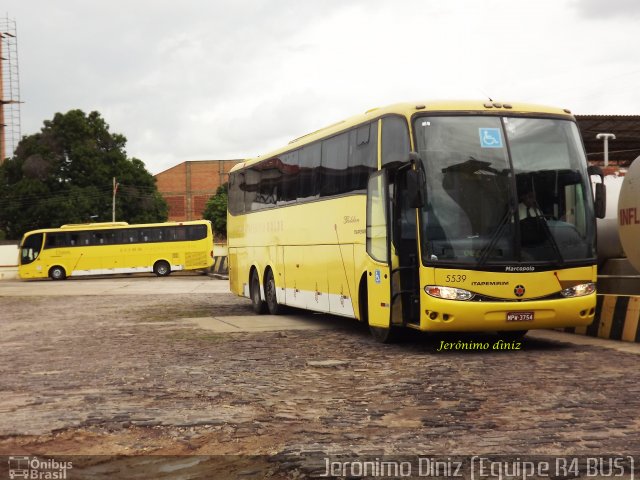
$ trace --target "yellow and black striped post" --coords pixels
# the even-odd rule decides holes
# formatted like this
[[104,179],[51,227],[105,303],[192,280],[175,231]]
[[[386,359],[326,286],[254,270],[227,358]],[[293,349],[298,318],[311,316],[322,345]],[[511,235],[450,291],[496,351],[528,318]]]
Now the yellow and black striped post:
[[568,332],[601,338],[634,342],[640,342],[640,331],[639,327],[640,313],[640,296],[616,295],[597,295],[597,301],[596,312],[594,321],[589,325],[584,327],[566,328],[565,331]]

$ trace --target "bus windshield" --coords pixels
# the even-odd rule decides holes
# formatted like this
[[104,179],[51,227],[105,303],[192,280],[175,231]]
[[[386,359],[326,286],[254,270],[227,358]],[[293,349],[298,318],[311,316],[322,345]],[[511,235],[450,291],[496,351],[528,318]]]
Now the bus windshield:
[[595,259],[595,247],[591,192],[584,153],[577,127],[573,121],[545,118],[479,116],[442,116],[416,117],[414,124],[417,146],[427,177],[427,201],[422,211],[422,251],[424,264],[464,264],[469,268],[522,262],[527,264],[576,262]]

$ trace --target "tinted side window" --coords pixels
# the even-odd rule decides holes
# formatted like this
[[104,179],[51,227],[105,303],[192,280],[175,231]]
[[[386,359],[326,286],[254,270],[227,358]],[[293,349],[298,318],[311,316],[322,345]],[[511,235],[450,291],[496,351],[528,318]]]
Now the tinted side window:
[[151,238],[150,242],[164,242],[166,237],[165,230],[167,229],[160,227],[156,227],[158,228],[153,228],[149,230],[149,234]]
[[244,183],[244,172],[238,172],[236,173],[232,173],[229,178],[228,207],[230,212],[235,215],[244,212],[244,191],[241,187]]
[[409,134],[406,121],[403,117],[390,116],[382,119],[382,165],[398,161],[407,161],[410,150]]
[[349,165],[350,191],[366,191],[368,179],[370,174],[377,170],[377,151],[378,125],[376,121],[372,123],[362,126],[350,132],[349,143]]
[[69,234],[70,240],[70,246],[86,246],[90,244],[91,232],[72,232]]
[[66,246],[67,242],[65,237],[65,233],[48,233],[47,232],[44,249],[51,248],[57,248]]
[[170,240],[175,241],[182,241],[186,240],[186,227],[182,226],[178,226],[180,227],[171,227],[170,234]]
[[296,201],[298,196],[299,180],[299,172],[300,168],[299,161],[299,151],[295,151],[281,156],[279,166],[281,172],[280,181],[280,195],[277,201],[278,204],[288,204]]
[[117,230],[101,230],[103,231],[93,232],[92,245],[110,245],[118,243],[117,234]]
[[280,160],[277,158],[272,158],[256,165],[253,169],[259,172],[259,179],[257,189],[257,194],[255,198],[255,202],[252,209],[260,209],[269,207],[275,205],[280,194],[280,178],[282,173],[279,167]]
[[193,225],[188,227],[188,236],[189,240],[200,240],[206,237],[207,230],[205,225]]
[[349,134],[347,132],[328,139],[322,142],[322,182],[321,195],[326,196],[340,194],[349,191],[350,184],[349,179],[348,161],[349,145]]
[[247,212],[259,209],[260,203],[257,199],[261,176],[260,172],[255,166],[244,171],[244,177],[245,180],[243,190],[244,190],[245,212]]
[[321,168],[321,143],[317,143],[306,146],[300,150],[299,156],[300,170],[299,168],[298,200],[305,200],[318,198],[322,180],[320,168]]

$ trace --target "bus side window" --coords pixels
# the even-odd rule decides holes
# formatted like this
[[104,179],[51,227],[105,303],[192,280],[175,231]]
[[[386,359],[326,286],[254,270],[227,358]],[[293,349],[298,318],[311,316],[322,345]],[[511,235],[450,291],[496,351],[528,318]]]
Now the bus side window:
[[360,127],[350,132],[349,147],[349,165],[350,191],[366,191],[368,179],[370,174],[377,170],[377,121]]
[[188,240],[200,240],[206,238],[206,226],[202,225],[194,225],[188,227]]
[[382,165],[398,161],[402,162],[407,161],[410,149],[409,137],[406,120],[402,117],[396,116],[382,118]]
[[163,241],[163,234],[162,236],[163,229],[161,228],[154,228],[149,230],[149,234],[150,240],[148,241],[155,242]]
[[79,243],[84,246],[86,246],[90,245],[90,236],[91,236],[90,232],[80,232],[79,235]]
[[276,204],[280,195],[280,188],[282,173],[278,165],[279,161],[280,162],[278,158],[273,158],[262,162],[255,167],[260,173],[260,177],[258,185],[258,193],[256,196],[256,208],[260,209],[269,207]]
[[328,196],[340,194],[348,192],[350,182],[348,164],[349,142],[349,133],[347,132],[322,141],[322,152],[321,165],[322,179],[321,196]]
[[248,212],[260,209],[259,208],[257,197],[261,179],[261,172],[255,166],[245,171],[245,189],[244,200],[245,204],[244,211]]
[[299,157],[300,168],[299,172],[298,195],[298,201],[318,198],[321,190],[321,144],[318,142],[313,144],[305,146],[300,150]]
[[186,240],[186,227],[182,226],[180,227],[175,227],[174,234],[174,240],[178,241],[182,241]]
[[45,243],[44,249],[52,248],[56,248],[64,246],[65,240],[65,233],[47,233]]
[[231,214],[237,214],[245,212],[244,193],[244,179],[245,175],[244,172],[234,173],[230,174],[229,181],[228,206]]
[[299,172],[300,168],[299,163],[299,151],[295,151],[281,156],[279,165],[281,173],[280,180],[280,196],[278,199],[278,204],[286,204],[296,202],[298,196],[299,178]]

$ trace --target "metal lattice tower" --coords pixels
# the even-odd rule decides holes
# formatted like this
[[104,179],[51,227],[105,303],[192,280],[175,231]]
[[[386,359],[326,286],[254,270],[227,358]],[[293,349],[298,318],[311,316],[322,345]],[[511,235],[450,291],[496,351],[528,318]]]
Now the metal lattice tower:
[[0,72],[0,163],[4,162],[5,158],[12,156],[21,138],[20,123],[20,98],[17,41],[16,22],[8,17],[0,18],[0,61],[1,65]]

